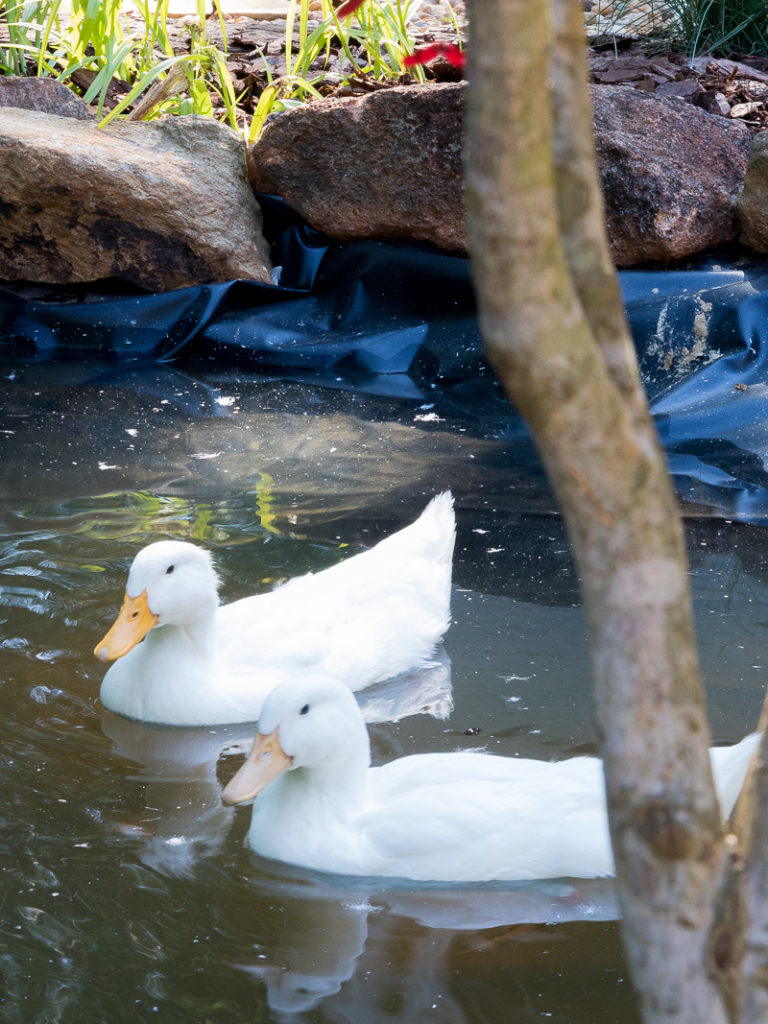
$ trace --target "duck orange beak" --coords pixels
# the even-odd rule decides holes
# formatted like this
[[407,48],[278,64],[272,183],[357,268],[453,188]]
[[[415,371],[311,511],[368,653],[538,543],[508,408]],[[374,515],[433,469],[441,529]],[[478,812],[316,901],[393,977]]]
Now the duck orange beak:
[[94,650],[95,656],[102,661],[109,661],[118,659],[135,647],[158,622],[158,618],[149,608],[146,590],[133,599],[126,593],[123,605],[117,618],[108,632]]
[[253,747],[247,759],[222,792],[222,802],[231,805],[241,803],[251,799],[259,793],[272,781],[293,765],[293,759],[284,753],[279,740],[279,729],[277,728],[271,733],[266,735],[258,734]]

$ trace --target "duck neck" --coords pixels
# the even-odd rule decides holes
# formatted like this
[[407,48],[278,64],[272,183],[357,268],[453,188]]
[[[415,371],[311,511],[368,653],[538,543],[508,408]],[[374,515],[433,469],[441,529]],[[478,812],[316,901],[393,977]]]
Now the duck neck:
[[370,766],[370,747],[367,731],[363,730],[361,734],[355,738],[356,742],[341,743],[332,757],[319,764],[298,768],[288,774],[288,781],[295,782],[303,788],[305,792],[311,792],[313,799],[336,802],[340,800],[346,802],[355,801],[362,796],[366,783],[367,771]]
[[215,659],[216,643],[216,624],[215,615],[207,611],[194,620],[179,624],[171,623],[158,627],[150,632],[147,638],[156,649],[165,651],[172,650],[180,656],[194,657],[196,661],[210,664]]

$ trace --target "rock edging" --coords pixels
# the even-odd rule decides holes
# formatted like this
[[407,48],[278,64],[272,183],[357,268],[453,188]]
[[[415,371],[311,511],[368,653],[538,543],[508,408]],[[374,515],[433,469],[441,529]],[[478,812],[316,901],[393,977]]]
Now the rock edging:
[[[340,241],[358,238],[418,240],[455,254],[467,252],[462,155],[464,82],[387,88],[362,97],[335,99],[295,109],[273,118],[244,161],[243,141],[225,126],[203,118],[174,118],[153,122],[124,122],[99,130],[89,108],[55,83],[0,78],[0,279],[64,283],[118,277],[155,291],[238,278],[269,282],[272,273],[255,191],[281,195],[311,226]],[[592,85],[594,119],[609,238],[615,260],[621,268],[651,261],[672,263],[740,237],[755,251],[768,252],[768,132],[752,137],[743,123],[707,113],[693,105],[623,86]]]

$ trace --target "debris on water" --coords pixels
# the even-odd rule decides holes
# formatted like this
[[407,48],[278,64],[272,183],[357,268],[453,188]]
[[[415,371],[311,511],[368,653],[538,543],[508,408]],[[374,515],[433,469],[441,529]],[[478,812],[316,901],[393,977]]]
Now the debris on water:
[[30,697],[36,702],[43,705],[47,704],[50,698],[54,699],[62,694],[61,689],[53,689],[44,685],[37,685],[30,690]]

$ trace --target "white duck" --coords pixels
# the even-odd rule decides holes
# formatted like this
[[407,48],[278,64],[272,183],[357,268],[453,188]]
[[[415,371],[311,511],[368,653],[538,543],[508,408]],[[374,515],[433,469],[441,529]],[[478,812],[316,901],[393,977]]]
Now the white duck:
[[118,618],[93,653],[102,661],[116,660],[103,679],[100,694],[104,707],[132,719],[178,726],[225,724],[257,720],[266,694],[280,681],[312,672],[333,675],[355,691],[426,664],[448,626],[455,523],[452,495],[448,491],[434,498],[415,522],[363,552],[318,573],[299,577],[273,591],[220,606],[210,553],[188,542],[159,541],[139,551],[130,569],[124,603]]
[[[251,799],[268,787],[253,806],[248,842],[259,855],[312,869],[352,875],[397,877],[438,881],[528,880],[561,877],[600,877],[614,873],[606,814],[602,762],[594,757],[577,757],[558,762],[511,758],[475,752],[433,753],[403,757],[379,767],[371,767],[368,735],[353,694],[336,680],[307,678],[278,685],[264,704],[256,742],[248,759],[224,790],[222,799],[230,805]],[[730,814],[759,738],[756,733],[732,747],[712,748],[711,756],[723,814]]]

